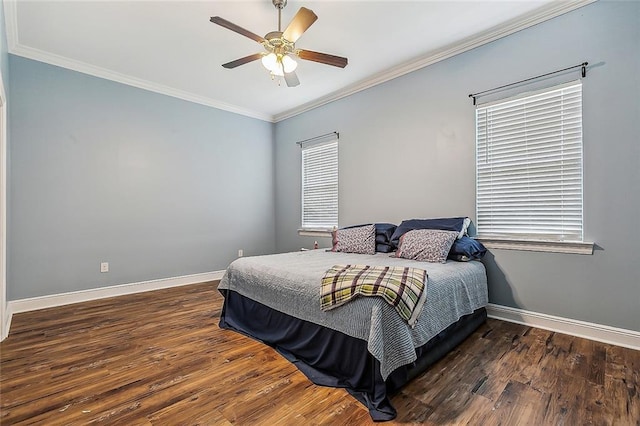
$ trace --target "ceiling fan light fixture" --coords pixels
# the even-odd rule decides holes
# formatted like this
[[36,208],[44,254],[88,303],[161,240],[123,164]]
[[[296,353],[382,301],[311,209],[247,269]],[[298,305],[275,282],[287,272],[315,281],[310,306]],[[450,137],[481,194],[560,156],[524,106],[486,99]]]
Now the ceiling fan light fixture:
[[269,72],[272,78],[277,77],[283,77],[288,87],[294,87],[300,84],[299,80],[295,72],[297,65],[296,58],[343,68],[349,63],[347,58],[309,50],[297,49],[295,43],[300,37],[318,18],[313,11],[304,7],[300,8],[286,28],[282,31],[281,19],[282,9],[287,5],[287,0],[271,0],[278,11],[278,31],[272,31],[262,37],[218,16],[210,17],[211,22],[251,39],[262,45],[266,51],[243,57],[221,65],[225,68],[231,69],[247,63],[261,59],[262,64]]
[[272,52],[262,57],[261,61],[264,67],[271,72],[275,72],[278,68],[280,68],[278,64],[278,59],[275,53]]
[[297,67],[297,62],[292,58],[288,55],[284,55],[278,54],[272,52],[264,56],[263,56],[261,61],[264,67],[272,74],[276,76],[282,76],[286,73],[293,72]]
[[285,73],[289,73],[294,71],[297,67],[297,63],[291,56],[287,55],[286,55],[282,57],[282,62],[283,68]]

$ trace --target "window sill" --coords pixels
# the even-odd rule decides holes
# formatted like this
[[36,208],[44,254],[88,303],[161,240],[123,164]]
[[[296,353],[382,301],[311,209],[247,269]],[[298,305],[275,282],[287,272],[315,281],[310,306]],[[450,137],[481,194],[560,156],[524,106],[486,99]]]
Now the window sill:
[[590,242],[564,241],[541,241],[518,239],[492,238],[490,237],[476,237],[485,247],[495,249],[517,250],[528,251],[564,253],[572,254],[593,255],[594,243]]
[[332,237],[332,231],[329,229],[298,229],[298,235],[300,236],[321,237]]

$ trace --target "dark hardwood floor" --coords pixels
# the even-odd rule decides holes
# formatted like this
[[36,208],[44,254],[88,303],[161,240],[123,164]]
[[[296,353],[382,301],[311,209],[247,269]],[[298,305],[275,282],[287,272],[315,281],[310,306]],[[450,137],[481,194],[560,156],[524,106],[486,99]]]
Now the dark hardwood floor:
[[[0,418],[1,424],[88,424],[157,425],[280,424],[289,425],[338,424],[372,424],[367,411],[344,390],[316,386],[274,350],[234,332],[219,329],[217,324],[222,302],[215,281],[19,314],[14,316],[9,337],[0,344],[1,359]],[[399,418],[388,424],[472,425],[640,425],[640,352],[491,319],[460,346],[425,373],[410,383],[393,399]]]

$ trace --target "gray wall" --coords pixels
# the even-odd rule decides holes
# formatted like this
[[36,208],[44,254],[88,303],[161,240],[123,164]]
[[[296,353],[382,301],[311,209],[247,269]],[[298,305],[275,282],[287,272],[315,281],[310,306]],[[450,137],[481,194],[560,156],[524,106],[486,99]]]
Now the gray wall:
[[[593,255],[578,255],[499,250],[492,250],[487,260],[490,302],[538,312],[640,331],[640,270],[637,259],[639,248],[635,223],[640,215],[640,3],[601,1],[481,47],[276,124],[276,237],[278,252],[311,246],[313,238],[297,237],[296,230],[300,225],[300,150],[293,142],[334,130],[339,131],[340,225],[377,221],[399,222],[407,218],[469,215],[473,218],[475,210],[475,157],[474,108],[467,94],[587,61],[594,65],[583,82],[584,120],[584,212],[585,240],[597,242],[598,248]],[[558,77],[565,81],[577,78],[578,73]]]
[[[275,249],[274,218],[273,124],[165,96],[10,55],[10,84],[12,95],[10,109],[10,183],[8,296],[10,300],[224,269],[236,257],[238,249],[244,249],[246,255],[269,253]],[[110,262],[110,273],[101,274],[98,267],[101,261]]]

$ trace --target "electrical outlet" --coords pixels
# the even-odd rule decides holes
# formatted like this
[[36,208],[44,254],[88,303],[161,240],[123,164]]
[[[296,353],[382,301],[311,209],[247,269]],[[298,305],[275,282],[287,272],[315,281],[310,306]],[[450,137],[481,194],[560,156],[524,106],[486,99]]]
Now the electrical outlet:
[[243,257],[243,249],[239,249],[238,252],[238,257]]
[[101,273],[105,273],[109,272],[109,263],[107,262],[101,262],[100,267],[100,271]]

